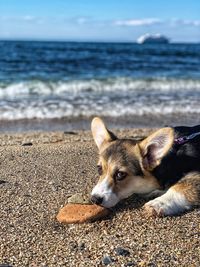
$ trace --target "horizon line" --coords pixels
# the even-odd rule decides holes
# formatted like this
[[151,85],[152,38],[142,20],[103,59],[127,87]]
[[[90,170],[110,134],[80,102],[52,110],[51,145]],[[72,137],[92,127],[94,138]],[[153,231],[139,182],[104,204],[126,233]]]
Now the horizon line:
[[[80,42],[85,43],[129,43],[138,44],[137,40],[106,40],[88,39],[84,40],[80,39],[62,39],[40,38],[1,38],[0,36],[0,42],[6,41],[26,42],[32,42],[30,41],[39,42],[67,42],[76,43]],[[171,41],[167,44],[200,44],[200,41],[186,41],[188,42],[182,41]]]

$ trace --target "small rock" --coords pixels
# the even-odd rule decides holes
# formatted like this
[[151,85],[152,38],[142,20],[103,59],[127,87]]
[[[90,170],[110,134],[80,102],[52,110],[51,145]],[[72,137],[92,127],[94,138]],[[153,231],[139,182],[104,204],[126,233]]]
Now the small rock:
[[[4,180],[0,180],[0,185],[3,184],[7,183],[8,182]],[[0,267],[1,267],[1,266],[0,265]]]
[[102,263],[105,265],[108,265],[112,263],[114,261],[110,256],[106,256],[102,259]]
[[138,266],[142,267],[146,265],[146,261],[143,261],[139,262]]
[[80,251],[83,251],[85,248],[85,243],[81,242],[83,243],[80,243],[78,247]]
[[59,186],[54,184],[51,186],[53,192],[55,192],[59,190]]
[[87,196],[84,195],[80,193],[77,193],[68,198],[68,203],[77,204],[91,204],[91,203]]
[[77,250],[78,249],[78,245],[76,241],[70,241],[69,246],[71,251]]
[[[24,197],[31,197],[31,195],[29,194],[24,194]],[[0,265],[0,267],[1,267],[1,266]]]
[[137,265],[133,262],[129,262],[125,264],[125,267],[135,266]]
[[149,262],[148,265],[148,267],[156,267],[156,264],[152,262]]
[[22,143],[22,146],[32,146],[34,144],[31,142],[26,142]]
[[130,254],[130,252],[128,250],[121,247],[119,247],[115,249],[116,254],[120,256],[129,256]]
[[72,131],[64,131],[64,134],[68,135],[66,134],[73,135],[77,135],[77,133]]

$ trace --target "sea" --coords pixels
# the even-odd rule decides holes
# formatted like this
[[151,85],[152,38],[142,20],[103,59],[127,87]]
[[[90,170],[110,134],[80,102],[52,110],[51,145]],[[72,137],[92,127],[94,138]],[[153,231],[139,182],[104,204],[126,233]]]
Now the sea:
[[[0,127],[10,123],[12,130],[21,122],[20,130],[44,129],[44,120],[48,125],[47,130],[55,129],[55,124],[58,129],[87,128],[92,117],[97,116],[108,118],[115,127],[140,127],[159,126],[159,124],[200,124],[200,44],[146,44],[124,43],[55,42],[23,41],[0,41]],[[34,126],[34,122],[39,122],[39,126]],[[87,123],[79,123],[83,121]],[[78,123],[71,123],[77,121]]]

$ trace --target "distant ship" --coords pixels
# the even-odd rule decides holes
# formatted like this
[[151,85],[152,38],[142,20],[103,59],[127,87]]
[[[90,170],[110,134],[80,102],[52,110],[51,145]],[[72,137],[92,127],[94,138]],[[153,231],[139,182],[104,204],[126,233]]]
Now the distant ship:
[[152,35],[150,34],[146,34],[141,36],[137,39],[137,43],[142,44],[155,44],[159,43],[161,44],[165,44],[169,43],[169,39],[166,37],[160,34],[156,34]]

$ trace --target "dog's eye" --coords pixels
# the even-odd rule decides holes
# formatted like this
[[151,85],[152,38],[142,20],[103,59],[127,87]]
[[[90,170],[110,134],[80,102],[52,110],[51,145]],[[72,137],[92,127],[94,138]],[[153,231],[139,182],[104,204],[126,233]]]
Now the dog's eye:
[[127,174],[126,172],[120,171],[116,171],[115,176],[114,174],[114,178],[116,181],[120,181],[126,178]]
[[102,166],[101,165],[97,165],[97,170],[99,175],[102,175],[103,171]]

